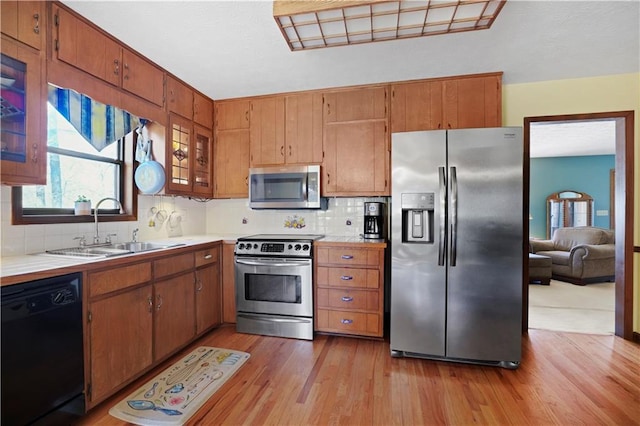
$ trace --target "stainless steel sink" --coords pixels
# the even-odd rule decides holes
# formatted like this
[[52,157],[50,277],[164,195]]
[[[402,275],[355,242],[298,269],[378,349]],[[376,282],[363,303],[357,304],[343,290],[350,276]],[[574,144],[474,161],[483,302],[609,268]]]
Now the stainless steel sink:
[[184,243],[164,244],[148,242],[127,242],[123,243],[116,243],[93,246],[77,247],[52,250],[46,251],[46,254],[52,255],[73,257],[96,258],[103,258],[123,255],[135,253],[162,249],[184,245]]
[[123,255],[132,253],[131,251],[110,246],[101,246],[99,247],[78,247],[50,250],[46,251],[47,254],[62,256],[80,257],[91,258],[109,257]]
[[138,252],[145,251],[162,249],[172,247],[173,245],[155,243],[147,242],[126,242],[124,243],[115,243],[110,246],[115,249],[126,250],[130,252]]

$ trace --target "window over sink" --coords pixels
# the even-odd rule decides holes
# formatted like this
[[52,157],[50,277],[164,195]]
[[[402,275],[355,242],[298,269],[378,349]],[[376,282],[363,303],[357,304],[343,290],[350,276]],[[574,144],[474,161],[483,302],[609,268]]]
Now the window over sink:
[[[12,223],[17,224],[83,222],[93,220],[92,216],[75,216],[74,211],[75,201],[81,196],[93,201],[93,207],[101,199],[107,197],[118,199],[124,208],[125,214],[119,214],[119,208],[113,202],[103,203],[100,207],[101,221],[118,220],[136,220],[136,204],[132,186],[134,130],[98,151],[49,101],[47,105],[47,184],[16,187],[12,188]],[[91,117],[91,121],[83,118],[81,125],[84,133],[85,127],[104,127],[104,123],[92,122],[97,117]]]

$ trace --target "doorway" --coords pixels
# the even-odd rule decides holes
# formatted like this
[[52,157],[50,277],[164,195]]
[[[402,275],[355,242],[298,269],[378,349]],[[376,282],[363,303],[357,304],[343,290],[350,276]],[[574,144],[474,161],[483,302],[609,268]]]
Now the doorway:
[[551,116],[529,117],[524,118],[524,147],[525,155],[524,162],[525,186],[523,217],[525,239],[524,243],[523,300],[523,332],[528,330],[529,303],[528,290],[528,268],[529,200],[530,154],[531,150],[530,141],[531,123],[554,122],[564,122],[598,120],[613,120],[615,124],[615,180],[614,185],[615,203],[611,209],[615,225],[615,255],[616,259],[615,276],[615,334],[631,341],[633,333],[632,323],[633,319],[633,265],[632,261],[633,249],[633,144],[634,112],[630,111],[612,112]]

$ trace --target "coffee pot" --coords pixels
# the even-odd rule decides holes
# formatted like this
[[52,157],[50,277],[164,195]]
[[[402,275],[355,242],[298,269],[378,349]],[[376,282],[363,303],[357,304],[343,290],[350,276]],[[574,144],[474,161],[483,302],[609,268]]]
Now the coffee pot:
[[364,202],[364,230],[363,237],[366,239],[385,239],[384,230],[384,215],[385,205],[381,202]]

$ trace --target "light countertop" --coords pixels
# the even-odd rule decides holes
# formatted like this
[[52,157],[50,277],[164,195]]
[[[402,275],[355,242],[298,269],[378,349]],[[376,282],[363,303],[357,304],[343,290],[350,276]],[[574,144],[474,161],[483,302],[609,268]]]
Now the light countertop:
[[[63,274],[69,271],[82,269],[84,265],[93,264],[112,259],[128,258],[132,256],[138,256],[151,253],[147,251],[129,254],[115,257],[98,258],[67,257],[40,253],[0,257],[0,273],[1,285],[14,283],[18,280],[18,276],[26,276],[33,273],[35,279],[40,273],[44,274],[58,270]],[[222,241],[226,243],[234,243],[236,239],[245,235],[229,234],[208,235],[204,234],[161,239],[155,239],[149,242],[172,245],[172,247],[151,252],[156,253],[163,250],[170,250],[174,248],[197,245]],[[386,240],[371,240],[358,237],[332,236],[327,235],[317,243],[343,243],[347,244],[362,243],[373,246],[386,247]]]

